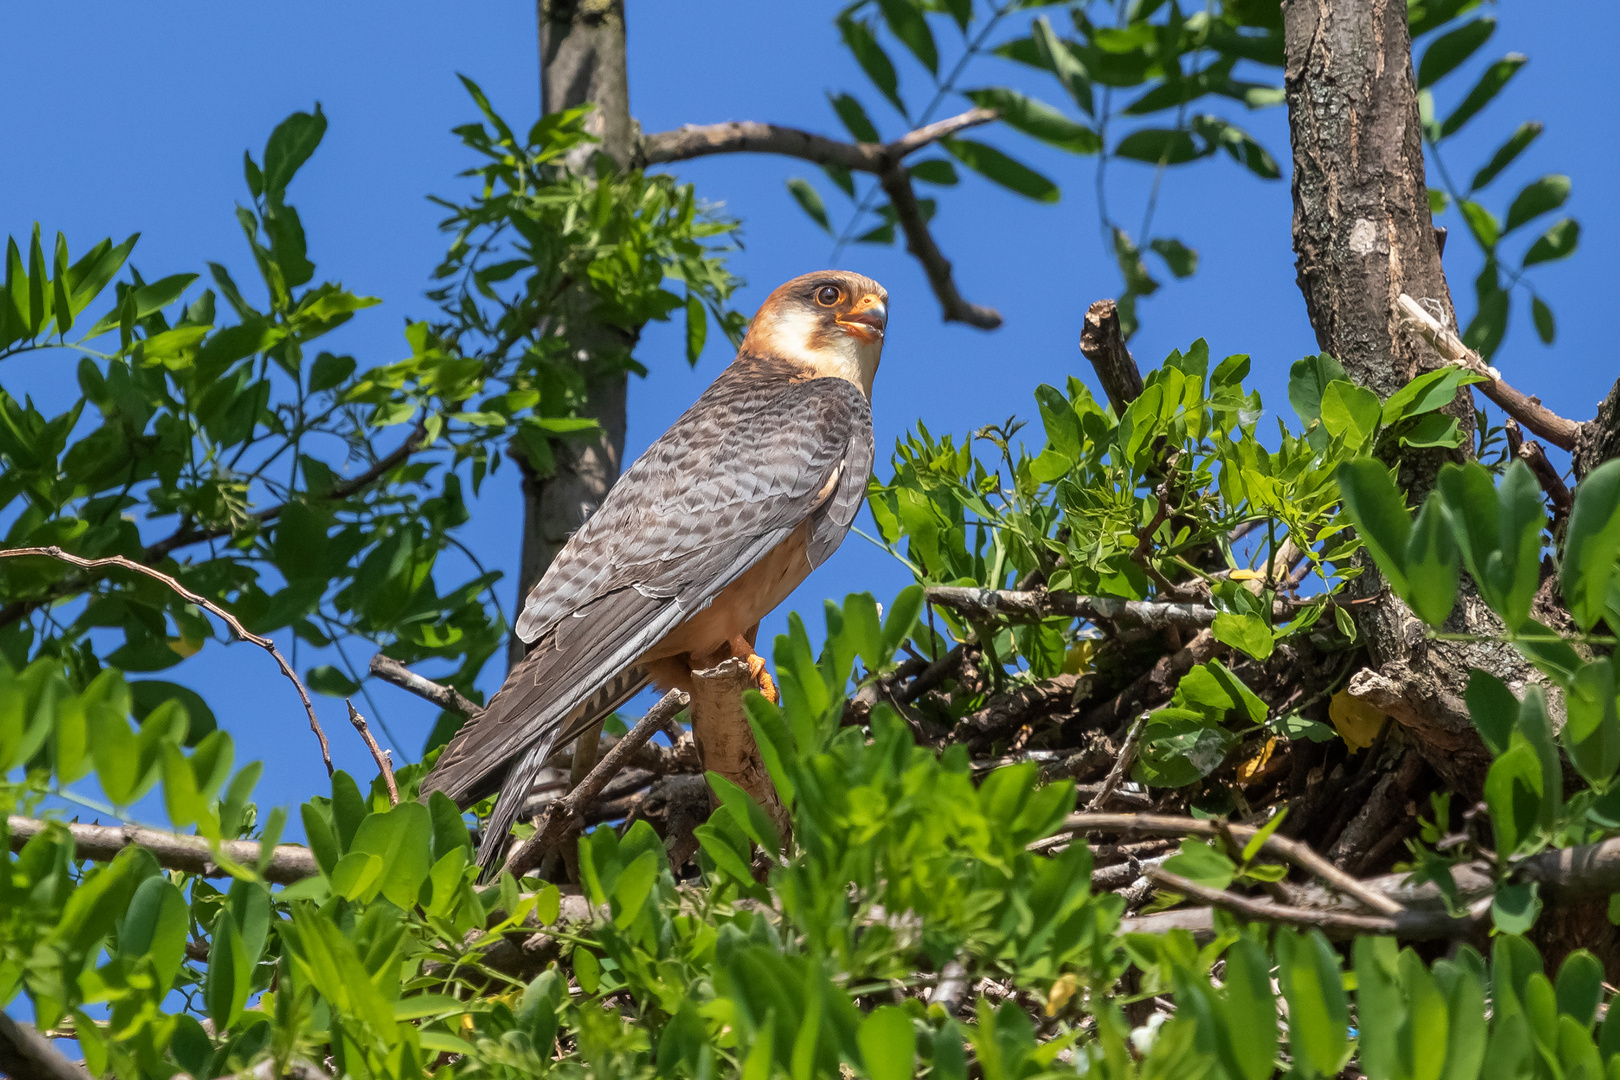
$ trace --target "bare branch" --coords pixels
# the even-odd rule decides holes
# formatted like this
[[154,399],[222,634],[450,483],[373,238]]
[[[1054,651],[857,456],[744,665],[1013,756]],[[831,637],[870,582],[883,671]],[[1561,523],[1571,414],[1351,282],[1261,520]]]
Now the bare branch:
[[908,251],[920,262],[941,305],[945,320],[963,322],[982,329],[995,329],[1003,323],[998,311],[966,301],[956,287],[950,264],[933,239],[919,205],[908,172],[901,162],[910,154],[957,132],[998,119],[996,110],[977,108],[917,129],[890,143],[848,143],[797,129],[759,122],[732,122],[703,126],[690,126],[642,137],[636,161],[646,166],[726,153],[773,153],[876,175],[888,196],[901,229],[906,234]]
[[356,729],[367,746],[384,779],[391,806],[397,806],[399,802],[398,790],[389,754],[380,747],[372,734],[366,721],[349,700],[345,699],[351,723]]
[[27,547],[0,549],[0,559],[29,556],[47,557],[86,569],[94,569],[115,566],[130,570],[161,582],[184,599],[213,613],[226,622],[239,639],[253,643],[268,651],[283,673],[294,685],[305,709],[312,730],[319,741],[322,757],[329,776],[334,772],[328,742],[315,713],[308,691],[271,639],[249,632],[234,615],[222,607],[186,588],[170,575],[120,556],[89,559],[68,553],[53,545],[45,547]]
[[1246,919],[1345,931],[1351,933],[1422,937],[1465,936],[1472,932],[1474,925],[1471,919],[1453,919],[1424,912],[1404,912],[1395,916],[1360,915],[1330,910],[1294,907],[1246,897],[1208,887],[1154,865],[1143,867],[1144,875],[1155,883],[1182,895],[1232,912]]
[[1140,371],[1125,343],[1115,301],[1104,298],[1091,304],[1085,317],[1080,343],[1081,352],[1093,365],[1116,414],[1122,414],[1126,406],[1142,393],[1144,384]]
[[1414,329],[1444,358],[1470,372],[1484,377],[1486,381],[1478,384],[1482,393],[1528,429],[1565,451],[1574,449],[1581,425],[1556,414],[1542,405],[1539,399],[1525,395],[1503,381],[1499,372],[1485,363],[1478,353],[1466,347],[1457,336],[1407,293],[1401,293],[1396,304],[1403,322]]
[[949,1015],[955,1016],[968,989],[968,981],[966,969],[960,961],[954,959],[947,962],[940,971],[938,982],[928,997],[928,1005],[939,1005]]
[[1552,508],[1554,527],[1568,517],[1572,509],[1573,497],[1570,489],[1563,479],[1557,468],[1552,465],[1539,441],[1524,439],[1518,422],[1510,417],[1505,422],[1504,429],[1511,454],[1527,465],[1548,497]]
[[[1154,630],[1173,628],[1197,630],[1212,624],[1218,612],[1206,605],[1173,602],[1129,601],[1112,597],[1096,597],[1041,590],[1020,591],[940,586],[927,589],[927,600],[959,612],[970,619],[1000,618],[1020,622],[1034,622],[1053,617],[1081,618],[1090,621],[1124,622]],[[1285,616],[1293,611],[1288,605],[1277,604],[1276,615]]]
[[381,653],[372,656],[369,666],[370,674],[433,703],[444,710],[459,712],[466,716],[469,721],[475,721],[483,712],[482,708],[453,688],[430,680],[412,671],[401,662]]
[[[209,841],[205,837],[183,835],[134,825],[114,826],[53,822],[13,815],[8,817],[7,828],[11,850],[18,851],[31,839],[52,828],[65,828],[75,842],[75,858],[106,863],[127,847],[138,846],[149,850],[163,867],[205,877],[228,876],[216,861]],[[289,884],[321,872],[311,850],[300,845],[278,844],[261,874],[270,883]],[[234,864],[256,866],[262,854],[262,846],[255,841],[223,841],[219,846],[221,853]]]
[[508,857],[502,870],[520,878],[540,864],[540,860],[565,834],[574,821],[582,816],[586,806],[630,758],[665,722],[689,704],[688,694],[678,690],[671,690],[641,718],[628,734],[618,741],[583,781],[566,796],[550,805],[533,834]]
[[1151,713],[1145,711],[1132,725],[1127,735],[1117,758],[1098,791],[1087,804],[1087,811],[1098,810],[1105,806],[1134,763],[1140,738]]
[[933,239],[915,195],[910,175],[905,168],[897,164],[882,174],[880,180],[907,240],[907,249],[921,264],[942,307],[945,320],[963,322],[981,329],[996,329],[1003,323],[1002,317],[995,309],[972,303],[962,297],[954,282],[951,263],[945,257]]

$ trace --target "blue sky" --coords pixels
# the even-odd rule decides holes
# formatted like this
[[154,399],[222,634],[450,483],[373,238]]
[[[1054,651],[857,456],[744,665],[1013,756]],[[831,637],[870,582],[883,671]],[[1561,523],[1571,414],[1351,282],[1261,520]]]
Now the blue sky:
[[[335,343],[367,365],[404,356],[403,321],[431,313],[422,293],[445,245],[426,195],[458,193],[456,173],[470,163],[448,129],[475,116],[455,73],[473,76],[507,117],[526,125],[539,109],[535,17],[530,3],[346,3],[14,5],[0,49],[0,92],[10,104],[0,172],[0,232],[23,235],[36,219],[79,251],[103,236],[143,232],[134,260],[149,279],[219,261],[252,278],[232,206],[245,199],[240,162],[287,113],[321,103],[331,123],[324,143],[292,187],[320,273],[385,302],[340,331]],[[1007,324],[993,334],[944,324],[920,270],[899,248],[851,247],[839,260],[888,286],[893,316],[874,401],[880,454],[919,418],[938,433],[1033,413],[1032,388],[1090,372],[1076,346],[1085,306],[1119,287],[1099,240],[1094,159],[1071,157],[1004,132],[986,136],[1052,176],[1064,189],[1059,205],[1038,205],[972,177],[942,194],[935,232],[968,299],[1000,308]],[[1575,186],[1567,210],[1583,222],[1581,253],[1533,274],[1559,315],[1560,339],[1551,350],[1534,341],[1520,296],[1510,339],[1496,361],[1506,377],[1565,415],[1584,420],[1619,372],[1608,322],[1612,273],[1604,270],[1620,233],[1620,211],[1603,195],[1616,167],[1612,37],[1590,30],[1609,23],[1600,3],[1509,1],[1496,11],[1502,26],[1474,66],[1514,49],[1532,60],[1516,82],[1447,149],[1453,171],[1468,176],[1524,118],[1546,121],[1546,135],[1493,189],[1487,204],[1500,214],[1517,187],[1546,172],[1568,173]],[[1135,352],[1145,365],[1203,335],[1217,357],[1247,351],[1267,405],[1291,420],[1283,390],[1289,363],[1317,347],[1294,281],[1286,119],[1280,107],[1240,118],[1286,169],[1283,180],[1263,183],[1224,156],[1168,174],[1153,229],[1200,250],[1200,273],[1144,302]],[[879,102],[836,37],[834,4],[628,0],[631,107],[645,130],[748,118],[837,132],[824,91],[856,90],[889,138],[905,129]],[[749,281],[736,306],[748,312],[781,280],[827,264],[832,243],[787,196],[786,178],[810,176],[838,216],[843,200],[808,165],[777,157],[737,156],[683,164],[678,173],[745,225],[734,269]],[[298,701],[257,649],[213,645],[166,675],[199,689],[237,740],[239,759],[265,759],[264,800],[295,803],[325,785]],[[637,353],[651,374],[631,388],[629,454],[638,453],[672,421],[729,359],[716,335],[695,371],[683,363],[681,327],[651,325]],[[907,582],[901,566],[855,536],[789,602],[817,625],[821,598],[867,588],[883,599]],[[478,501],[469,540],[484,560],[511,573],[516,564],[519,509],[510,472]],[[0,385],[60,407],[75,393],[71,357],[57,352],[7,362]],[[432,708],[386,685],[372,690],[390,729],[413,755],[434,719]],[[366,778],[374,771],[336,699],[317,700],[339,764]],[[1119,162],[1110,167],[1110,199],[1122,221],[1138,221],[1152,170]],[[962,86],[1010,84],[1056,102],[1057,86],[993,57],[977,61]],[[1478,259],[1457,235],[1446,259],[1453,290],[1465,312]],[[926,73],[902,64],[902,85],[914,101],[927,96]],[[782,611],[764,628],[767,637],[785,625]]]

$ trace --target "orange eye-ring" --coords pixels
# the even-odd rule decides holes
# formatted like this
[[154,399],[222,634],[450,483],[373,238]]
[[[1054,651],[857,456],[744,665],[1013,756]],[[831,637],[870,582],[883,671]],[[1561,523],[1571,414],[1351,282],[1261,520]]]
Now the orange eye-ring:
[[838,287],[831,285],[824,285],[815,292],[815,301],[823,307],[832,307],[842,299],[842,292]]

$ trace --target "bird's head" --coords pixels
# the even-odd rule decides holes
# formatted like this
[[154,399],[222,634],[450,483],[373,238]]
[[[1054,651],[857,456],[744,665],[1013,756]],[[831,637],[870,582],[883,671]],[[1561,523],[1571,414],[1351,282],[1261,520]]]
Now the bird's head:
[[873,279],[847,271],[827,270],[800,276],[778,287],[758,310],[742,348],[745,353],[797,362],[812,368],[820,377],[842,377],[858,385],[869,398],[873,380],[880,359],[888,313],[888,292]]

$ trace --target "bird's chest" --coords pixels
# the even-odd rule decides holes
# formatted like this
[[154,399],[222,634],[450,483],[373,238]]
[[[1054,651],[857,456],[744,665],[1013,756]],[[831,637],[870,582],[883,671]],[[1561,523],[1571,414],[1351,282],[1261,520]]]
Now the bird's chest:
[[734,637],[747,631],[778,606],[808,575],[812,568],[808,556],[809,522],[804,522],[785,540],[720,593],[711,604],[682,623],[646,655],[646,659],[653,660],[685,654],[701,656],[710,654]]

